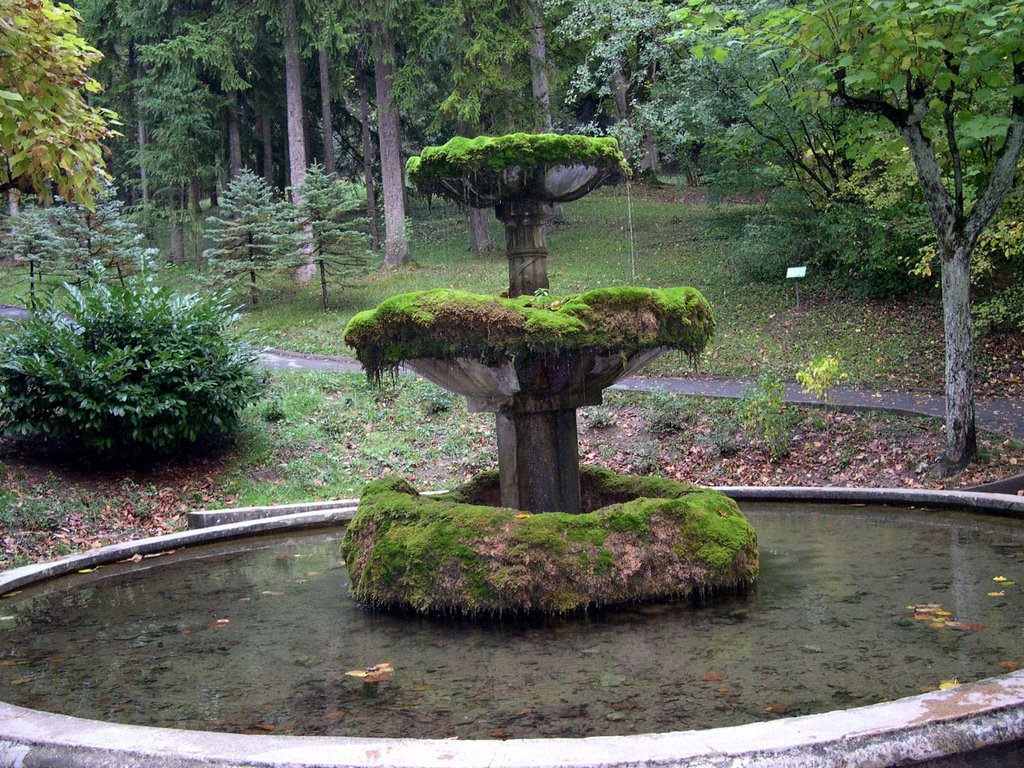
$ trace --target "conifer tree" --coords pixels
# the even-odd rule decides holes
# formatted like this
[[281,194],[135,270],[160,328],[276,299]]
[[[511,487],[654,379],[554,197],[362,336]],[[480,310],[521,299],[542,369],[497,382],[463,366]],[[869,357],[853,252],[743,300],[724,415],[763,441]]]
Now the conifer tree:
[[358,184],[337,179],[318,163],[307,168],[306,176],[299,190],[301,223],[309,238],[311,256],[319,271],[323,308],[328,311],[328,279],[333,278],[343,282],[345,278],[368,268],[367,238],[363,231],[367,225],[366,217],[359,214],[365,209],[366,190]]
[[156,249],[148,248],[144,245],[145,236],[124,211],[124,203],[117,198],[115,188],[109,187],[96,197],[93,210],[81,204],[69,202],[50,209],[49,215],[58,256],[56,260],[58,271],[62,279],[77,285],[81,284],[90,273],[96,261],[103,266],[106,274],[116,278],[123,286],[126,277],[138,270],[141,263],[156,253]]
[[[34,310],[37,305],[37,297],[46,285],[57,282],[54,278],[60,273],[60,247],[50,218],[47,211],[40,207],[26,206],[8,220],[9,230],[4,237],[0,239],[0,258],[28,263],[28,305]],[[16,274],[13,270],[8,274]]]
[[246,168],[226,187],[220,201],[220,216],[211,216],[205,221],[206,235],[215,245],[203,253],[222,281],[228,284],[248,279],[251,305],[258,306],[260,289],[258,282],[259,276],[270,271],[297,266],[300,260],[293,207],[287,201],[279,200],[264,179]]

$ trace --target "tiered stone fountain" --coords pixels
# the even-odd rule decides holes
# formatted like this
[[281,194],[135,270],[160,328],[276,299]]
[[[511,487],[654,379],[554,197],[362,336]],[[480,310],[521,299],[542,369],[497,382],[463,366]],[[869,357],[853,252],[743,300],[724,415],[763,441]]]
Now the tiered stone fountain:
[[[605,504],[651,494],[609,492],[609,478],[586,474],[582,485],[575,409],[602,403],[602,391],[672,347],[695,357],[703,350],[715,327],[712,313],[705,299],[693,288],[652,289],[636,288],[603,289],[561,298],[548,296],[546,225],[553,204],[575,200],[602,185],[619,181],[626,170],[615,140],[577,136],[513,134],[501,137],[456,138],[439,147],[428,147],[408,164],[408,177],[423,194],[441,196],[473,207],[493,206],[506,231],[510,286],[501,297],[437,290],[397,296],[353,319],[344,336],[372,378],[403,363],[429,380],[466,397],[470,410],[496,413],[501,507],[533,513],[585,513]],[[677,588],[661,582],[648,597],[750,583],[757,569],[755,538],[747,525],[745,536],[727,535],[734,546],[727,569]],[[362,594],[361,574],[367,571],[367,554],[385,534],[376,524],[365,530],[358,519],[350,529],[349,542],[364,534],[361,545],[349,547],[347,558],[357,594],[373,602],[405,602],[394,592]],[[713,504],[721,519],[746,522],[733,503],[718,493]],[[502,597],[495,603],[474,604],[471,609],[553,607],[544,601],[518,606]],[[579,607],[599,599],[586,587],[569,607]],[[476,482],[473,494],[459,496],[457,500],[482,501],[487,495]],[[460,608],[457,600],[452,604],[420,601],[420,608]],[[685,497],[693,488],[663,489],[665,497]],[[483,534],[477,531],[459,533],[459,541]],[[694,571],[687,555],[683,571]]]

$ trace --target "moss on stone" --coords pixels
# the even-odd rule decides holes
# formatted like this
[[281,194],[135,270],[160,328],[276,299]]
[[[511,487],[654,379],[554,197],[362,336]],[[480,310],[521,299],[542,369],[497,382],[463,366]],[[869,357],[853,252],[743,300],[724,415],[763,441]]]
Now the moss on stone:
[[508,299],[443,289],[404,294],[387,299],[375,309],[356,314],[343,334],[372,379],[408,360],[419,358],[442,360],[466,357],[490,364],[525,356],[589,349],[601,354],[626,354],[661,347],[673,348],[695,357],[701,353],[716,328],[710,306],[697,290],[687,287],[657,289],[624,287],[601,289],[561,299],[526,297]]
[[[718,492],[662,479],[633,478],[584,467],[581,476],[585,497],[598,504],[611,500],[612,504],[577,515],[558,513],[524,515],[513,510],[466,502],[493,498],[497,477],[487,472],[460,489],[438,497],[421,496],[404,480],[392,478],[369,484],[363,492],[358,512],[342,541],[342,553],[350,573],[353,593],[359,601],[379,607],[409,608],[422,612],[495,613],[564,612],[634,601],[679,598],[745,588],[757,578],[758,562],[755,532],[732,500]],[[661,499],[644,496],[653,489],[665,494]]]

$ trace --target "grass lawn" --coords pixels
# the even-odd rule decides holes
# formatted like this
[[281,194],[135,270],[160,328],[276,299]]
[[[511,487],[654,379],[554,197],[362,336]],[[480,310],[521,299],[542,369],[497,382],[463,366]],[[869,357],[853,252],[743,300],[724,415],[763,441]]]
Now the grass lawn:
[[[269,396],[245,413],[240,434],[201,453],[170,462],[132,468],[93,466],[74,458],[44,460],[19,452],[13,444],[0,445],[0,569],[109,542],[183,528],[187,510],[355,497],[366,481],[391,473],[410,478],[421,490],[456,486],[481,469],[495,466],[496,453],[491,414],[467,414],[464,400],[418,379],[403,377],[383,390],[370,387],[360,373],[276,372]],[[960,487],[996,478],[1024,468],[1024,446],[992,435],[982,436],[983,461],[958,477],[943,481],[930,473],[944,447],[940,421],[875,413],[847,414],[790,406],[782,413],[788,454],[772,459],[761,435],[742,426],[742,402],[611,391],[604,406],[580,409],[581,461],[635,474],[659,473],[686,481],[720,485],[802,485],[851,484],[871,486]]]
[[[36,458],[12,442],[0,442],[0,568],[116,540],[182,527],[188,509],[356,496],[365,481],[391,472],[407,476],[422,488],[449,487],[496,461],[491,415],[467,414],[462,400],[431,385],[404,377],[393,387],[380,391],[368,387],[360,375],[275,372],[270,396],[246,413],[240,435],[195,455],[145,468],[96,467],[74,459]],[[603,190],[566,207],[567,222],[548,232],[553,295],[634,283],[659,287],[689,283],[703,291],[716,311],[719,331],[701,362],[699,374],[754,379],[766,371],[792,382],[796,369],[820,352],[840,353],[850,383],[881,388],[941,391],[943,364],[940,310],[934,297],[862,302],[842,295],[812,275],[802,290],[802,308],[797,312],[791,284],[742,283],[737,265],[743,225],[756,210],[748,205],[706,205],[676,199],[670,187],[633,191],[636,260],[632,262],[625,190]],[[931,473],[943,447],[941,424],[934,420],[861,413],[852,415],[789,407],[784,415],[787,455],[771,457],[761,438],[743,427],[738,403],[612,392],[603,407],[580,410],[582,460],[637,474],[656,472],[707,484],[774,484],[962,487],[1019,472],[1024,465],[1024,447],[993,435],[983,436],[981,463],[945,481]],[[290,275],[277,275],[258,308],[246,311],[243,322],[274,346],[307,353],[350,354],[340,338],[351,315],[399,292],[443,286],[496,294],[508,285],[503,231],[492,221],[495,251],[481,256],[468,253],[463,214],[454,206],[416,204],[410,221],[415,267],[370,273],[332,291],[332,311],[321,311],[317,284],[297,285]],[[978,393],[1024,397],[1024,345],[1019,334],[979,341]],[[689,362],[668,354],[645,372],[691,375]],[[185,289],[203,284],[205,277],[180,269],[165,272],[165,279]],[[0,281],[0,302],[12,302],[22,290],[9,269],[7,282]]]
[[[755,205],[711,205],[677,200],[670,187],[633,190],[633,228],[637,258],[631,259],[627,198],[623,188],[604,189],[565,207],[567,222],[549,230],[549,274],[553,295],[570,294],[599,287],[635,284],[654,286],[693,285],[704,293],[715,310],[719,330],[699,365],[699,375],[755,379],[765,371],[791,382],[797,369],[818,353],[840,353],[851,384],[888,389],[941,392],[944,361],[941,312],[936,295],[879,301],[853,299],[813,273],[802,288],[801,309],[796,310],[794,285],[781,278],[777,284],[743,282],[738,263],[744,224],[757,210]],[[398,293],[442,287],[496,294],[508,287],[503,228],[492,219],[493,252],[481,256],[469,253],[464,215],[456,206],[435,202],[429,210],[419,200],[413,208],[409,226],[415,266],[389,271],[377,271],[332,290],[332,312],[321,311],[316,285],[298,285],[288,276],[280,276],[260,307],[247,311],[245,323],[263,335],[269,345],[305,353],[344,355],[352,353],[341,340],[344,327],[354,314]],[[1024,341],[1018,336],[985,340],[979,345],[978,376],[979,394],[1024,395]],[[668,354],[647,370],[648,374],[692,375],[692,365],[679,354]]]

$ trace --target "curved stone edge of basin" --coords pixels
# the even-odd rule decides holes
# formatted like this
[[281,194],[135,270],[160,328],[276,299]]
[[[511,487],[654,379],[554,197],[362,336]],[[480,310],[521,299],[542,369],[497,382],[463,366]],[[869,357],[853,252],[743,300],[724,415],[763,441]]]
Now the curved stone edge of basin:
[[[946,690],[859,708],[711,730],[580,739],[485,740],[473,741],[269,736],[254,736],[121,725],[35,711],[0,702],[0,768],[91,768],[135,766],[158,768],[191,768],[201,766],[298,768],[305,766],[368,768],[375,766],[473,768],[543,768],[561,766],[720,768],[823,768],[836,765],[857,768],[918,765],[924,768],[991,768],[1024,764],[1024,670]],[[349,519],[352,509],[339,502],[335,508],[227,524],[110,546],[49,563],[27,566],[0,574],[0,595],[37,581],[134,556],[250,535],[328,526]],[[957,507],[1024,519],[1024,498],[999,494],[891,489],[798,488],[723,488],[737,499]]]

